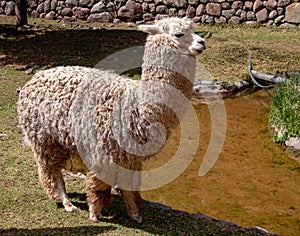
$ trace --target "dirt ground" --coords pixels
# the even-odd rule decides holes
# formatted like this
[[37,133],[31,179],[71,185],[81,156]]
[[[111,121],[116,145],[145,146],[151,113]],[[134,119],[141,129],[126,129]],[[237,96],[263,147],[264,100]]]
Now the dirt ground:
[[[300,231],[300,171],[299,164],[289,158],[289,151],[272,141],[272,133],[268,126],[268,114],[271,97],[271,91],[259,91],[249,95],[225,100],[227,120],[227,128],[224,146],[218,160],[210,171],[203,178],[198,175],[200,165],[205,154],[210,140],[210,114],[207,106],[199,103],[193,104],[199,119],[201,133],[200,142],[197,153],[193,161],[183,174],[168,185],[154,190],[143,192],[144,198],[171,206],[175,209],[185,210],[191,213],[200,213],[218,219],[233,222],[245,227],[258,226],[266,229],[270,232],[285,235],[297,235]],[[167,161],[165,157],[175,152],[174,145],[180,139],[180,131],[172,135],[172,145],[165,148],[161,154],[153,161],[147,161],[147,168],[154,168],[161,165]]]

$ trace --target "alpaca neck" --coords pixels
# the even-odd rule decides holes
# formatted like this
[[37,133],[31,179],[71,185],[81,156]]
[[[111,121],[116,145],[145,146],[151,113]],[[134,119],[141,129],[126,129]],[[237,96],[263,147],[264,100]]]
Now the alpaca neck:
[[141,80],[142,82],[149,81],[156,81],[166,83],[171,85],[182,92],[186,96],[189,98],[191,96],[195,73],[196,58],[192,56],[185,54],[181,53],[176,49],[171,47],[163,46],[146,46],[145,49],[142,68],[142,75]]

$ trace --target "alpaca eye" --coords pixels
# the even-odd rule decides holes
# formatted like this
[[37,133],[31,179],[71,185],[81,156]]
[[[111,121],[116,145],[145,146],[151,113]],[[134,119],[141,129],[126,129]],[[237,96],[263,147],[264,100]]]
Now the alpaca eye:
[[175,37],[179,38],[184,36],[185,35],[181,33],[177,33],[176,32]]

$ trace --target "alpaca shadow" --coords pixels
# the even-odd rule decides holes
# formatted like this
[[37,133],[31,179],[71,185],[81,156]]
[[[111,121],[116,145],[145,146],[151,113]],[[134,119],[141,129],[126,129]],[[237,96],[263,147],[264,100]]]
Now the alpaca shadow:
[[146,34],[142,32],[132,29],[128,30],[109,28],[89,29],[87,24],[83,29],[78,26],[74,28],[64,29],[62,25],[37,25],[31,28],[20,31],[15,25],[0,24],[0,66],[14,65],[38,69],[43,68],[52,67],[60,65],[70,65],[87,66],[92,67],[96,65],[99,61],[117,51],[127,48],[144,45]]
[[[0,235],[3,236],[28,235],[38,236],[55,235],[66,235],[70,236],[74,235],[97,235],[104,234],[115,235],[132,234],[136,235],[147,234],[147,233],[155,235],[194,235],[205,236],[210,235],[214,236],[243,235],[266,235],[265,233],[243,229],[235,225],[221,225],[220,223],[203,219],[197,219],[192,217],[187,213],[176,211],[158,204],[151,203],[145,200],[140,207],[141,213],[143,217],[143,223],[140,224],[130,219],[126,212],[126,207],[120,196],[114,195],[112,205],[103,209],[103,217],[101,221],[94,224],[87,219],[85,224],[84,219],[80,226],[69,227],[43,228],[24,229],[20,228],[0,229]],[[70,193],[69,196],[76,206],[85,211],[88,211],[86,206],[82,206],[87,202],[82,203],[86,199],[85,194]],[[66,212],[63,214],[71,214]]]
[[[120,195],[113,195],[112,205],[105,207],[102,211],[102,220],[93,224],[97,225],[101,225],[101,221],[107,223],[105,224],[120,225],[127,228],[130,228],[157,235],[225,235],[262,235],[261,233],[248,231],[233,224],[223,225],[218,224],[217,222],[209,221],[204,217],[201,219],[196,217],[192,217],[189,213],[175,210],[161,204],[151,202],[144,200],[140,207],[140,211],[143,218],[143,222],[141,225],[135,221],[130,219],[126,211],[126,207],[124,202]],[[81,210],[88,211],[85,194],[69,193],[68,195],[75,205],[81,209]],[[103,230],[113,231],[114,227],[102,229]]]
[[[98,222],[93,224],[98,225],[102,222],[108,223],[114,225],[121,225],[128,228],[139,229],[143,231],[160,235],[166,235],[169,231],[170,227],[175,229],[177,224],[184,220],[184,216],[179,214],[174,214],[174,212],[164,210],[156,206],[145,200],[144,199],[140,207],[140,211],[143,217],[143,222],[144,223],[140,224],[130,218],[127,213],[125,204],[121,196],[113,194],[112,198],[113,198],[111,206],[107,206],[102,209],[102,219]],[[83,211],[88,211],[87,201],[86,194],[73,192],[68,194],[68,196],[74,205]],[[170,216],[172,215],[172,223],[164,224],[170,220]],[[62,203],[59,207],[63,208]]]

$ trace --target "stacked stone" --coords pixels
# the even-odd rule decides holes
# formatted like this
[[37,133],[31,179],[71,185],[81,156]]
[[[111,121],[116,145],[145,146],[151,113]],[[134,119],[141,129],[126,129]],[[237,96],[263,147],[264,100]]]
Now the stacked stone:
[[[238,24],[243,22],[250,23],[259,23],[271,25],[278,25],[283,24],[288,25],[300,25],[300,0],[254,0],[250,1],[228,0],[127,0],[34,0],[28,0],[28,12],[29,16],[37,18],[38,17],[50,19],[81,20],[86,20],[92,22],[107,22],[120,21],[127,22],[150,21],[163,16],[170,16],[187,17],[192,18],[194,22],[207,23],[227,23]],[[15,2],[11,0],[2,0],[0,6],[0,14],[10,15],[14,15]]]

